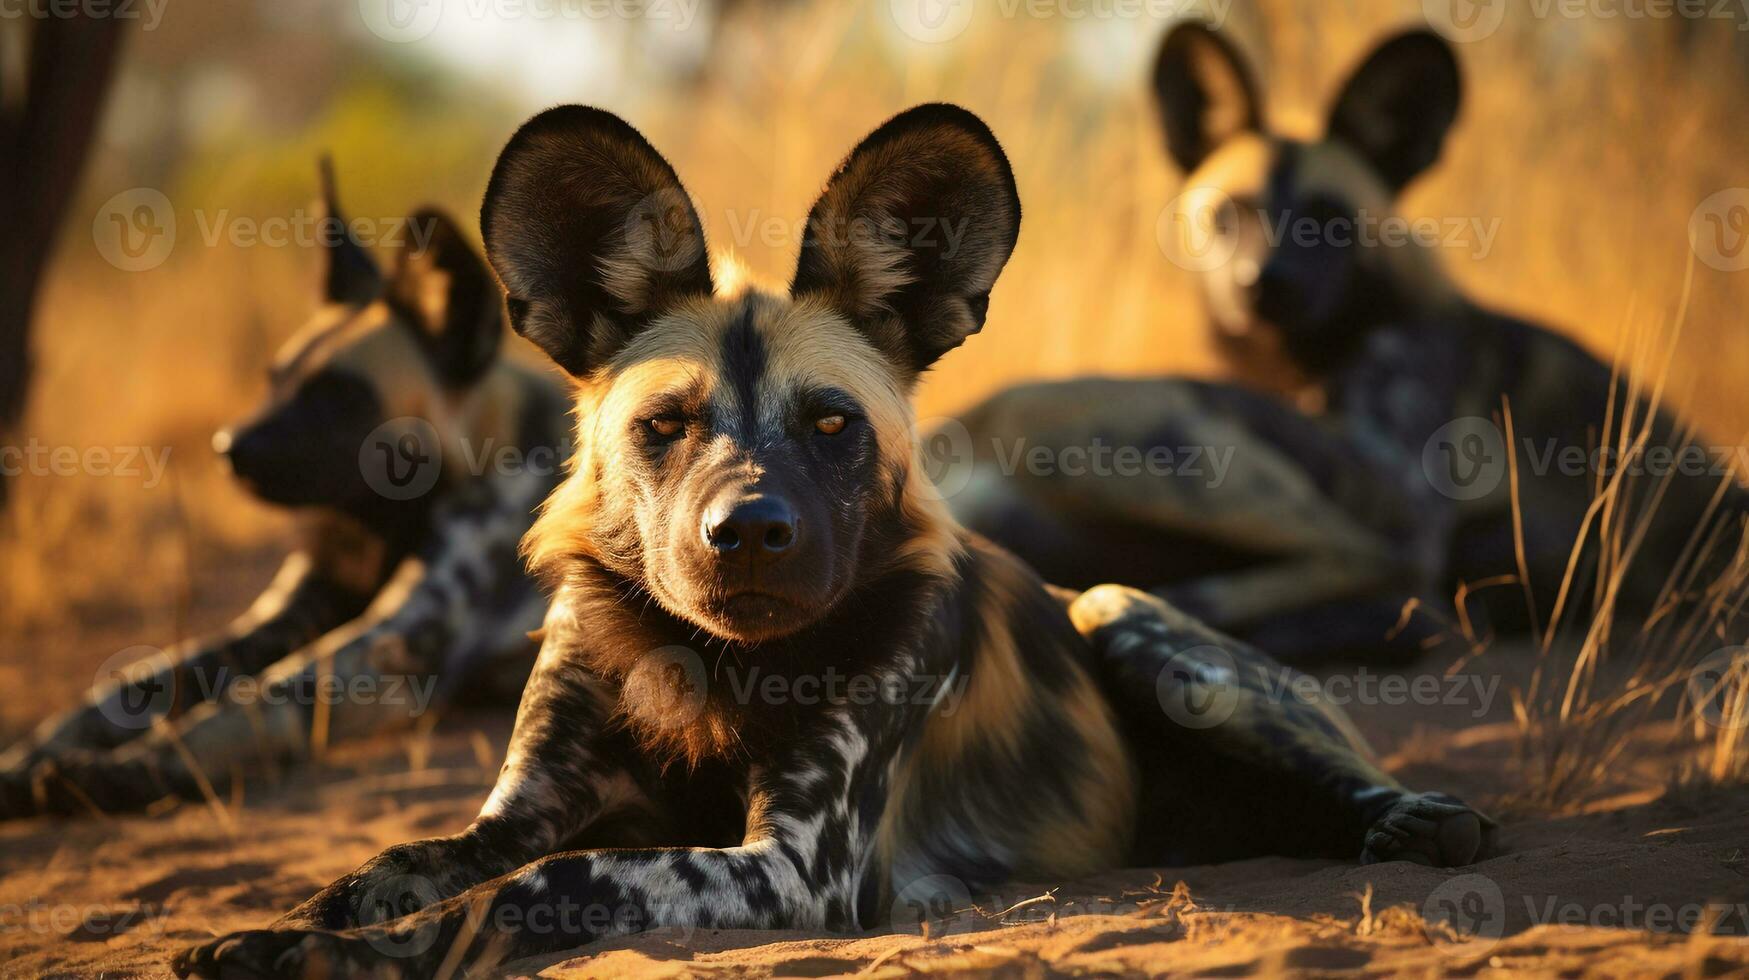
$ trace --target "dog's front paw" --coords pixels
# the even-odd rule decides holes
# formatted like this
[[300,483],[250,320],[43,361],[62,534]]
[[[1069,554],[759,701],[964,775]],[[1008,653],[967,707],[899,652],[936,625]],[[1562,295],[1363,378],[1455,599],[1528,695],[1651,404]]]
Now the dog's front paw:
[[1484,852],[1495,824],[1489,818],[1453,797],[1437,793],[1402,795],[1371,825],[1364,838],[1361,864],[1400,860],[1438,867],[1452,867],[1472,863]]
[[267,980],[273,978],[321,978],[366,977],[398,978],[405,975],[399,964],[359,938],[331,932],[288,929],[272,929],[235,933],[183,951],[173,958],[172,967],[179,977]]

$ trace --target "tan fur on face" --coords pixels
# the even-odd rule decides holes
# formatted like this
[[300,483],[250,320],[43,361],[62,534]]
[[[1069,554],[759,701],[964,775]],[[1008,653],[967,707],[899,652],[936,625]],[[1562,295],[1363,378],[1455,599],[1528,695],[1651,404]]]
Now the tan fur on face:
[[438,380],[413,324],[401,322],[387,304],[379,301],[361,307],[329,306],[320,311],[277,352],[272,367],[277,391],[287,393],[303,380],[325,369],[342,370],[368,382],[380,403],[382,421],[417,417],[430,423],[439,436],[444,458],[463,464],[445,471],[460,472],[470,460],[486,460],[495,447],[515,447],[519,442],[518,421],[530,389],[527,370],[501,361],[493,365],[476,383],[463,390],[450,390]]
[[[956,527],[920,464],[914,416],[901,380],[886,357],[821,297],[805,297],[797,302],[760,288],[737,289],[711,298],[685,300],[642,331],[590,380],[578,384],[578,441],[570,476],[548,502],[524,543],[532,566],[538,571],[556,572],[571,558],[624,559],[631,556],[607,555],[594,532],[608,511],[621,516],[634,502],[622,498],[628,487],[613,474],[626,472],[627,435],[639,421],[637,414],[654,399],[668,393],[688,393],[700,399],[729,398],[729,392],[717,393],[723,336],[749,306],[769,360],[753,411],[775,411],[785,392],[812,385],[829,385],[846,391],[860,403],[876,435],[883,471],[903,472],[902,512],[915,533],[890,563],[946,576],[957,548]],[[748,411],[748,406],[727,405],[730,411]]]
[[[1223,196],[1238,206],[1245,222],[1270,220],[1257,214],[1282,145],[1277,139],[1248,131],[1228,140],[1185,180],[1183,211],[1191,215],[1206,214]],[[1293,192],[1298,200],[1325,195],[1347,200],[1373,223],[1397,216],[1392,194],[1369,165],[1341,142],[1325,140],[1301,145]],[[1405,284],[1404,295],[1420,300],[1429,312],[1445,309],[1460,297],[1431,250],[1413,241],[1401,246],[1374,247],[1394,281]],[[1217,268],[1210,275],[1224,274],[1227,270]]]

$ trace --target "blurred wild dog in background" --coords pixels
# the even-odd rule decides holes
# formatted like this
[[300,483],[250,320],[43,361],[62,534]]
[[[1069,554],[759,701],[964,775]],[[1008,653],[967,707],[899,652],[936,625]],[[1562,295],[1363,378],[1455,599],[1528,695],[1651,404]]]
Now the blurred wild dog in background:
[[[320,309],[279,354],[270,370],[270,400],[254,417],[216,435],[213,443],[252,493],[301,513],[303,538],[263,595],[224,631],[127,664],[89,693],[85,704],[49,719],[0,761],[0,816],[141,808],[166,795],[196,798],[242,771],[304,758],[321,743],[407,722],[467,679],[501,671],[513,697],[530,664],[545,601],[524,571],[517,549],[539,502],[558,481],[569,402],[552,378],[501,358],[502,304],[491,273],[451,219],[431,209],[414,214],[387,277],[346,228],[324,160],[326,274]],[[495,465],[504,451],[515,451],[514,466]]]
[[1321,138],[1304,142],[1266,129],[1263,98],[1245,61],[1223,35],[1196,23],[1183,23],[1166,35],[1153,81],[1170,156],[1186,175],[1174,218],[1191,223],[1208,255],[1197,267],[1214,342],[1238,379],[1262,394],[1180,379],[1070,382],[1005,392],[964,417],[969,431],[1024,436],[1032,445],[1231,446],[1234,475],[1218,487],[1182,477],[1001,479],[978,439],[977,473],[955,505],[971,525],[993,535],[1063,584],[1089,584],[1101,576],[1150,589],[1289,660],[1418,648],[1432,624],[1393,631],[1408,597],[1439,605],[1462,588],[1491,583],[1464,612],[1498,630],[1516,630],[1606,603],[1631,619],[1672,617],[1678,609],[1728,600],[1716,587],[1741,547],[1749,496],[1733,478],[1730,453],[1704,447],[1655,399],[1655,380],[1623,376],[1560,334],[1479,307],[1461,296],[1424,243],[1366,240],[1365,227],[1393,217],[1397,194],[1438,158],[1463,89],[1456,57],[1439,35],[1415,30],[1381,43],[1340,89]]
[[[1364,241],[1358,231],[1391,215],[1401,190],[1436,161],[1459,111],[1463,86],[1456,54],[1440,35],[1420,29],[1389,38],[1364,59],[1335,97],[1322,138],[1304,141],[1272,133],[1265,125],[1263,103],[1247,63],[1223,35],[1186,23],[1168,34],[1156,63],[1155,86],[1169,153],[1186,175],[1183,211],[1208,218],[1223,261],[1201,279],[1215,342],[1240,378],[1279,391],[1295,389],[1411,500],[1418,532],[1414,558],[1446,590],[1516,577],[1516,587],[1482,590],[1481,605],[1494,629],[1518,630],[1560,610],[1575,614],[1602,601],[1632,620],[1664,615],[1687,600],[1706,601],[1741,547],[1749,505],[1735,453],[1708,446],[1660,404],[1660,382],[1612,368],[1561,334],[1477,305],[1458,292],[1423,239]],[[1309,220],[1321,233],[1308,236],[1273,231]]]

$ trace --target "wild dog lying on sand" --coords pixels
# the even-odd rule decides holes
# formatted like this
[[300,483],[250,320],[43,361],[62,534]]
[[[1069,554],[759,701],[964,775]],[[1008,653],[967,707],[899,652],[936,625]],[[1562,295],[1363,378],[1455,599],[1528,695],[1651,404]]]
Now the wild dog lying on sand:
[[[467,831],[391,848],[264,930],[223,937],[176,957],[181,975],[328,976],[375,969],[417,977],[570,947],[607,934],[661,926],[846,929],[883,922],[894,888],[936,874],[977,885],[1072,876],[1131,861],[1195,861],[1274,852],[1463,864],[1479,850],[1485,821],[1461,803],[1406,791],[1369,763],[1341,715],[1266,694],[1260,678],[1282,668],[1137,593],[1097,589],[1074,604],[1075,622],[1024,564],[955,525],[922,474],[908,397],[920,373],[983,326],[991,289],[1017,238],[1020,209],[1009,164],[988,128],[961,108],[927,104],[886,122],[849,154],[810,213],[796,275],[787,292],[715,287],[698,218],[671,166],[630,126],[608,112],[570,105],[538,114],[514,135],[495,166],[481,214],[488,255],[504,284],[514,325],[577,379],[578,454],[526,543],[535,566],[555,590],[544,638],[499,783]],[[1159,697],[1197,706],[1218,689],[1226,721],[1192,728],[1171,721]],[[850,679],[839,696],[804,698],[832,673]],[[956,247],[920,228],[956,228]],[[742,685],[752,670],[780,684]]]
[[[1403,491],[1348,439],[1273,397],[1237,386],[1181,377],[1143,379],[1092,378],[1030,384],[1004,390],[961,414],[925,445],[938,447],[943,492],[957,520],[1015,552],[1050,582],[1080,590],[1107,580],[1147,589],[1286,663],[1305,664],[1334,659],[1407,658],[1420,653],[1432,622],[1421,618],[1400,623],[1406,602],[1436,590],[1414,551],[1423,533]],[[1104,450],[1104,464],[1056,465],[1069,454]],[[1047,465],[1032,466],[1022,454],[1042,453]]]
[[[974,480],[955,505],[968,520],[1066,586],[1106,579],[1155,588],[1219,628],[1233,630],[1285,658],[1318,656],[1387,632],[1407,596],[1443,601],[1460,586],[1518,577],[1510,468],[1516,471],[1528,583],[1480,592],[1495,629],[1526,627],[1532,605],[1545,623],[1557,604],[1576,540],[1588,540],[1564,612],[1575,615],[1594,591],[1601,524],[1632,558],[1614,603],[1630,619],[1671,613],[1681,599],[1714,604],[1727,562],[1743,541],[1749,496],[1678,421],[1603,363],[1561,335],[1473,305],[1449,282],[1421,238],[1395,242],[1367,231],[1394,217],[1397,193],[1437,159],[1462,95],[1458,63],[1446,42],[1431,32],[1411,31],[1380,45],[1341,87],[1320,140],[1288,139],[1265,129],[1263,101],[1248,67],[1221,34],[1187,22],[1164,38],[1154,80],[1169,153],[1187,176],[1175,218],[1191,225],[1212,336],[1241,380],[1321,406],[1318,422],[1288,419],[1285,404],[1177,380],[1073,382],[1008,392],[965,417],[975,445],[1025,430],[1030,445],[1052,450],[1093,441],[1151,447],[1232,446],[1236,474],[1214,490],[1190,478]],[[1628,473],[1613,507],[1588,516],[1592,501],[1618,470]],[[1621,464],[1599,448],[1632,448],[1638,459]],[[1650,527],[1632,548],[1642,515],[1656,503]]]
[[[85,704],[49,720],[7,755],[0,777],[0,816],[140,808],[169,794],[193,798],[241,770],[303,759],[315,740],[349,737],[408,720],[483,670],[527,670],[546,603],[516,553],[539,502],[558,482],[561,461],[519,454],[516,466],[496,466],[500,449],[560,451],[566,438],[566,397],[551,378],[501,359],[502,304],[491,273],[449,218],[429,209],[410,218],[415,240],[399,250],[387,278],[349,233],[329,236],[323,306],[275,360],[270,401],[259,414],[214,439],[246,486],[265,500],[301,511],[306,542],[288,557],[269,589],[226,631],[135,662],[91,692]],[[324,165],[325,196],[330,217],[345,227]]]

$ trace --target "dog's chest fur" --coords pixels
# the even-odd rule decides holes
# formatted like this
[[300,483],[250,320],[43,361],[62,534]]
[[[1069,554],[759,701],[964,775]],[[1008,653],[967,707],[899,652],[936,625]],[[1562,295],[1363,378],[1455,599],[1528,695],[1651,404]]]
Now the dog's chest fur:
[[[851,779],[879,821],[875,859],[888,870],[875,878],[897,890],[929,874],[950,874],[970,884],[1086,873],[1118,862],[1131,841],[1134,799],[1132,767],[1103,696],[1090,677],[1083,641],[1033,574],[1005,552],[967,535],[949,578],[896,570],[857,590],[829,617],[797,636],[751,649],[724,645],[651,603],[625,600],[627,584],[596,568],[582,568],[567,583],[589,632],[585,669],[615,683],[621,719],[659,771],[746,772],[831,725],[856,729],[823,743],[878,742],[891,730],[899,750],[857,763],[824,750],[790,765],[816,769],[820,780]],[[721,815],[697,815],[698,826],[721,825]]]

